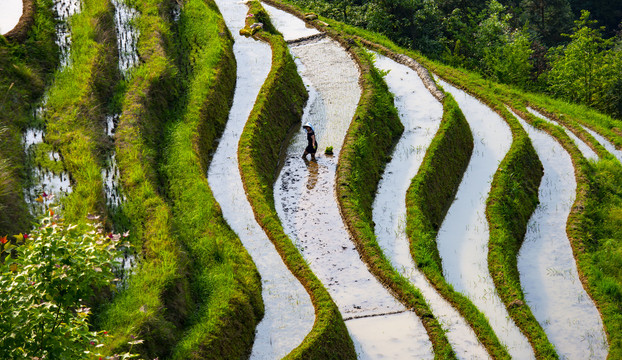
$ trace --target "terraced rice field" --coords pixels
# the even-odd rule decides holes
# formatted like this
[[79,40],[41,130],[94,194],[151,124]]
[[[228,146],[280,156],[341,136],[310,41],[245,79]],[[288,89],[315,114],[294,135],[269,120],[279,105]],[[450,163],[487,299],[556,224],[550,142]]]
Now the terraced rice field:
[[[122,0],[100,2],[110,21],[101,23],[113,37],[95,35],[98,52],[113,46],[115,83],[106,92],[94,85],[110,65],[88,60],[86,55],[71,56],[77,14],[94,0],[54,0],[59,75],[92,63],[89,87],[77,98],[72,117],[90,105],[92,124],[59,126],[68,106],[55,100],[62,83],[53,82],[33,109],[32,125],[25,127],[22,137],[32,179],[23,192],[33,214],[41,213],[50,193],[74,216],[99,213],[111,229],[129,229],[138,253],[123,262],[124,283],[100,310],[97,326],[121,339],[105,346],[109,354],[125,350],[135,335],[145,339],[131,349],[146,358],[205,358],[516,359],[606,359],[610,351],[609,331],[576,258],[580,255],[573,230],[582,181],[580,164],[595,165],[606,151],[622,162],[622,152],[613,144],[621,140],[586,123],[571,126],[558,111],[525,99],[511,105],[508,94],[487,95],[443,66],[411,58],[394,45],[376,44],[336,25],[309,17],[277,0],[266,3],[219,0],[169,2],[153,0],[143,4]],[[537,201],[525,219],[509,219],[526,225],[508,232],[519,235],[517,253],[509,259],[490,259],[494,238],[505,225],[495,221],[493,205],[503,201],[498,193],[501,181],[515,164],[527,163],[535,153],[542,179],[522,179],[519,171],[509,174],[509,185],[537,183]],[[88,143],[95,175],[84,175],[72,143],[62,139],[70,133]],[[308,138],[300,125],[311,122],[319,145],[316,161],[301,157]],[[427,200],[435,215],[413,213],[411,196]],[[513,200],[508,211],[522,212],[528,205]],[[201,31],[192,27],[193,15],[206,23]],[[388,154],[380,154],[376,143],[387,143]],[[505,195],[511,196],[524,190],[508,187]],[[452,164],[453,159],[464,158],[463,164]],[[453,189],[434,187],[454,183]]]

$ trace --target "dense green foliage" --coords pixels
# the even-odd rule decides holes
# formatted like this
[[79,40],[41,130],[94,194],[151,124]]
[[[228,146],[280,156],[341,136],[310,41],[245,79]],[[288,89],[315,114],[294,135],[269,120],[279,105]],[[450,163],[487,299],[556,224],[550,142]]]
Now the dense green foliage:
[[43,93],[46,82],[58,63],[58,50],[54,40],[54,15],[51,9],[52,0],[37,0],[36,5],[38,10],[34,15],[34,24],[28,32],[27,38],[21,43],[8,41],[0,34],[0,234],[4,235],[27,231],[31,221],[23,196],[22,188],[25,176],[24,153],[21,144],[21,133],[30,120],[34,105]]
[[98,358],[99,347],[107,340],[106,331],[92,331],[89,321],[90,316],[89,301],[98,292],[115,285],[115,271],[119,264],[115,259],[121,256],[121,251],[127,244],[122,243],[122,234],[104,234],[102,225],[97,223],[84,223],[76,226],[67,223],[50,209],[47,217],[42,218],[37,228],[28,234],[20,234],[9,240],[5,236],[0,238],[0,288],[0,358],[5,359],[57,358],[70,359]]
[[213,1],[189,0],[183,5],[177,27],[177,37],[180,67],[185,94],[180,101],[182,107],[178,118],[168,124],[164,168],[168,186],[168,196],[172,202],[174,231],[187,249],[191,262],[191,275],[192,293],[197,305],[196,312],[190,316],[188,326],[173,352],[172,359],[220,359],[245,358],[251,351],[255,328],[263,314],[260,279],[252,260],[233,231],[229,228],[209,187],[206,176],[211,156],[216,146],[216,140],[225,127],[236,81],[236,68],[232,48],[233,41]]
[[118,78],[117,65],[116,39],[114,35],[113,8],[107,0],[91,0],[86,2],[81,11],[71,17],[71,48],[69,61],[71,65],[64,67],[55,75],[54,80],[48,91],[44,117],[47,129],[45,141],[62,155],[64,166],[71,175],[72,181],[72,191],[63,201],[64,213],[69,220],[74,222],[84,218],[91,213],[104,213],[105,203],[101,170],[103,162],[99,157],[103,152],[107,138],[105,131],[106,104],[111,96]]
[[[545,91],[555,96],[568,97],[565,91],[574,91],[579,89],[561,89],[548,81],[548,75],[552,65],[567,46],[571,54],[580,45],[596,47],[575,41],[566,35],[577,31],[573,26],[573,19],[583,17],[590,12],[580,14],[582,9],[594,10],[598,20],[606,25],[606,44],[597,50],[598,56],[606,59],[604,64],[584,64],[596,68],[605,67],[603,77],[596,86],[602,87],[608,99],[601,102],[591,99],[585,103],[617,117],[622,117],[622,90],[618,75],[622,64],[622,35],[613,34],[622,19],[622,9],[612,9],[607,14],[601,10],[613,6],[605,1],[598,1],[599,5],[589,2],[561,0],[489,0],[485,2],[465,0],[338,0],[288,0],[292,4],[321,15],[385,35],[399,45],[418,51],[429,57],[453,66],[464,67],[478,72],[495,81],[519,86],[524,89]],[[566,74],[562,77],[567,81],[574,81],[574,75]],[[583,25],[594,28],[596,24],[580,20]]]
[[246,192],[258,222],[273,243],[291,272],[296,276],[309,293],[316,312],[316,319],[312,329],[300,345],[285,358],[296,359],[355,359],[356,355],[353,344],[339,310],[327,291],[311,270],[298,250],[284,231],[274,206],[273,185],[276,180],[278,163],[282,147],[292,126],[298,125],[302,115],[304,103],[308,96],[295,64],[283,39],[274,28],[267,14],[258,2],[250,2],[250,11],[255,16],[247,19],[247,25],[257,22],[262,22],[264,31],[258,31],[255,35],[269,42],[272,49],[272,68],[259,94],[240,139],[238,150],[240,171]]
[[139,32],[138,49],[142,62],[133,72],[122,101],[122,111],[116,133],[116,151],[123,189],[128,200],[122,205],[132,233],[131,240],[140,251],[139,264],[127,281],[127,285],[99,315],[99,326],[106,329],[116,337],[109,345],[109,352],[123,351],[132,337],[139,337],[145,341],[134,349],[143,356],[162,357],[169,355],[178,339],[185,320],[193,307],[187,274],[188,261],[172,229],[171,209],[163,197],[158,172],[158,161],[161,156],[164,125],[172,112],[172,104],[179,88],[175,81],[176,70],[171,60],[167,55],[165,45],[170,44],[171,35],[169,21],[171,3],[158,0],[134,1],[130,4],[138,10],[141,15],[134,20]]

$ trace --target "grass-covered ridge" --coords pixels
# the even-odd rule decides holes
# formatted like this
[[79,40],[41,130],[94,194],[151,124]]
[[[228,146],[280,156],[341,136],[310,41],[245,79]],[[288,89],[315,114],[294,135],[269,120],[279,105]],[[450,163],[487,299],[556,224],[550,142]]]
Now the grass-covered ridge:
[[[329,28],[320,26],[321,30],[326,32],[334,39],[342,44],[353,56],[362,70],[361,84],[362,88],[362,96],[346,137],[339,161],[336,183],[340,208],[350,232],[355,239],[355,245],[374,274],[408,308],[414,311],[421,319],[431,339],[437,358],[454,358],[455,355],[442,329],[420,293],[407,279],[397,273],[383,254],[375,238],[372,222],[372,205],[378,183],[385,165],[395,144],[404,130],[393,104],[393,98],[377,69],[373,67],[371,57],[362,46],[338,31],[333,31]],[[303,18],[303,14],[294,7],[270,0],[266,2]]]
[[118,79],[116,41],[113,19],[114,9],[108,0],[90,0],[83,3],[82,10],[70,18],[71,40],[70,65],[57,72],[48,93],[44,116],[47,124],[46,141],[62,155],[64,165],[72,180],[72,191],[63,201],[63,213],[69,221],[79,221],[86,218],[89,213],[105,213],[105,201],[101,171],[103,163],[101,155],[108,139],[105,132],[107,102],[111,96]]
[[162,190],[159,179],[157,161],[160,157],[163,127],[171,112],[171,105],[180,88],[175,81],[176,70],[166,51],[171,38],[169,19],[171,2],[150,0],[127,2],[139,11],[140,15],[134,21],[139,31],[138,50],[142,63],[133,71],[122,99],[121,114],[116,133],[116,149],[122,187],[127,199],[122,208],[128,220],[132,241],[139,252],[140,262],[127,285],[104,310],[99,316],[99,326],[114,335],[114,342],[109,345],[109,351],[119,352],[128,348],[127,342],[135,338],[145,341],[141,344],[134,345],[133,351],[147,357],[167,357],[180,336],[180,331],[192,307],[187,274],[188,260],[172,230],[171,210],[162,196]]
[[24,164],[25,160],[21,137],[23,131],[27,126],[32,116],[33,107],[43,94],[46,84],[58,64],[58,49],[54,41],[55,33],[52,0],[36,0],[37,11],[33,16],[33,22],[37,25],[30,28],[24,41],[8,41],[4,36],[0,35],[0,142],[0,205],[0,236],[24,232],[29,229],[32,220],[25,203],[22,189],[25,171]]
[[197,304],[196,312],[189,317],[189,325],[180,341],[173,350],[172,359],[224,359],[243,358],[250,354],[253,342],[255,327],[263,315],[260,277],[249,255],[239,239],[226,223],[208,184],[206,174],[217,139],[224,129],[228,116],[236,81],[236,66],[232,48],[233,40],[212,0],[188,0],[183,5],[177,27],[177,48],[179,52],[179,64],[183,78],[185,91],[178,118],[167,125],[167,147],[164,157],[164,172],[168,181],[168,196],[172,202],[174,230],[187,250],[191,261],[191,273],[192,293]]
[[246,192],[258,222],[273,243],[291,272],[298,278],[309,293],[316,312],[316,319],[312,329],[300,345],[285,358],[298,359],[354,359],[356,356],[353,345],[339,311],[326,289],[312,272],[302,256],[284,231],[274,206],[273,185],[276,180],[279,158],[290,128],[298,124],[301,118],[304,104],[308,96],[286,44],[282,37],[273,27],[267,14],[257,1],[249,3],[250,12],[254,14],[253,18],[247,19],[247,23],[260,22],[264,23],[264,29],[255,35],[271,44],[272,52],[272,68],[258,96],[239,143],[238,153],[240,170]]

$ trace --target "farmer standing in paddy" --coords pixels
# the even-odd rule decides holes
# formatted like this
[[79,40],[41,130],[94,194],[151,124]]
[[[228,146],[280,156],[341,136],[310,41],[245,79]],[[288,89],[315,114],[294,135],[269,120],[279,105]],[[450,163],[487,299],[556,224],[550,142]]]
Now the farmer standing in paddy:
[[311,159],[312,161],[316,161],[315,154],[317,150],[318,145],[316,140],[315,133],[310,123],[308,122],[303,125],[303,127],[307,132],[307,136],[308,144],[302,156],[302,158],[306,160],[306,156],[311,153]]

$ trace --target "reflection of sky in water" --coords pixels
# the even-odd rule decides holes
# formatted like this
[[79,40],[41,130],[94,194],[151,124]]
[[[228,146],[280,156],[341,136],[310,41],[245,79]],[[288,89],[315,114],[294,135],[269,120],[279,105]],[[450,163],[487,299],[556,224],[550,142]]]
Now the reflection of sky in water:
[[603,136],[592,130],[584,126],[582,127],[597,140],[604,148],[621,162],[622,162],[622,151],[617,149],[612,143]]
[[271,67],[271,50],[268,44],[238,35],[239,29],[243,27],[248,9],[241,1],[217,0],[216,2],[235,40],[234,51],[237,63],[237,79],[233,103],[227,124],[211,163],[208,173],[208,181],[228,223],[238,236],[253,259],[262,278],[262,294],[265,310],[264,317],[257,327],[251,357],[255,359],[274,359],[283,357],[300,344],[312,328],[315,318],[314,309],[308,294],[286,266],[272,243],[255,220],[253,211],[246,197],[239,171],[237,153],[239,139],[259,91]]
[[439,127],[443,113],[442,104],[433,97],[415,71],[386,57],[376,54],[376,67],[389,72],[384,78],[394,96],[394,101],[404,128],[404,133],[396,145],[390,161],[385,168],[373,205],[373,218],[377,240],[384,253],[391,262],[392,266],[410,280],[421,292],[432,311],[441,324],[456,354],[459,359],[485,359],[489,357],[486,350],[479,342],[474,332],[458,312],[443,298],[438,293],[417,268],[410,253],[410,243],[406,234],[406,194],[412,179],[417,173],[427,150]]
[[502,344],[506,345],[511,356],[518,359],[534,358],[532,347],[510,317],[503,303],[496,292],[495,286],[488,269],[488,249],[489,231],[485,211],[493,177],[499,165],[512,144],[512,136],[509,126],[498,114],[467,93],[439,80],[442,87],[454,97],[465,116],[473,133],[474,146],[473,153],[453,203],[450,208],[439,230],[437,239],[444,275],[448,283],[452,284],[454,289],[464,294],[483,312]]
[[598,160],[599,158],[597,154],[582,140],[575,135],[572,131],[561,125],[555,121],[545,116],[534,109],[530,108],[527,108],[529,112],[530,112],[537,117],[550,123],[557,126],[560,126],[565,132],[574,142],[575,144],[586,159],[594,160]]
[[[345,50],[334,41],[326,39],[306,44],[293,46],[289,49],[295,57],[299,72],[310,94],[302,122],[311,122],[314,127],[319,145],[318,162],[304,161],[301,156],[306,144],[306,134],[301,128],[290,143],[284,165],[275,184],[274,193],[277,210],[285,229],[301,252],[313,271],[327,288],[342,313],[360,359],[385,358],[433,358],[430,341],[420,321],[415,314],[406,310],[369,271],[357,252],[341,217],[334,191],[338,155],[360,98],[359,73],[357,65]],[[288,28],[301,29],[305,24],[300,20],[283,15],[287,19],[274,21],[278,28],[288,39]],[[327,146],[334,146],[334,156],[322,155]],[[270,9],[274,17],[281,18],[282,10]],[[287,21],[298,22],[283,28],[279,28],[278,24]]]
[[22,14],[23,10],[23,0],[2,0],[0,15],[0,34],[4,34],[8,32],[14,28],[17,24]]
[[594,304],[583,288],[579,279],[575,261],[570,243],[566,233],[567,220],[576,196],[576,183],[573,164],[569,154],[565,150],[555,139],[543,131],[537,130],[515,114],[528,134],[544,168],[544,174],[539,191],[539,203],[528,223],[524,242],[518,254],[517,264],[526,301],[538,321],[561,357],[567,359],[603,359],[607,357],[607,343],[600,316]]

